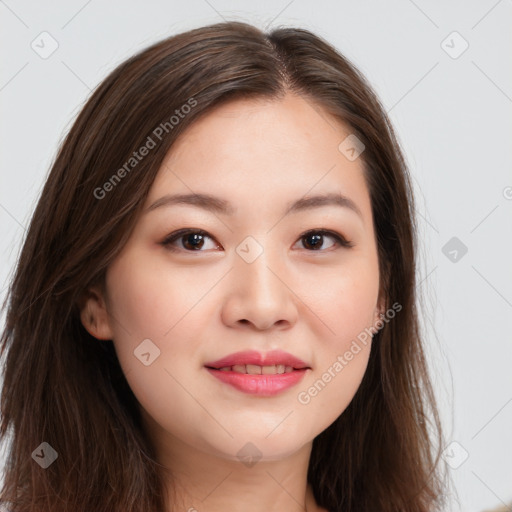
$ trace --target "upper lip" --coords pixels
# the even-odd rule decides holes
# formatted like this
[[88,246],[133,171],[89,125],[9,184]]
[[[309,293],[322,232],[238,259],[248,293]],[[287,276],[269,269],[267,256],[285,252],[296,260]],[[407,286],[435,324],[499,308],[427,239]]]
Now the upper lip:
[[254,350],[248,350],[234,353],[215,361],[209,362],[205,364],[206,367],[215,368],[217,369],[225,367],[229,367],[237,365],[251,365],[266,366],[279,365],[290,366],[296,369],[310,368],[308,364],[293,355],[281,350],[274,350],[263,354]]

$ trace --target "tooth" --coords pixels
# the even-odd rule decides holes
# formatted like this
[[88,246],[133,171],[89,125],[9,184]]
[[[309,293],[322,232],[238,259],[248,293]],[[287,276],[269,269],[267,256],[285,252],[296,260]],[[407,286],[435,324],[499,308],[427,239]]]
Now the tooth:
[[255,365],[246,365],[247,373],[250,374],[260,374],[262,373],[262,369],[261,366]]
[[256,375],[265,374],[271,375],[276,374],[290,373],[295,370],[292,366],[278,365],[269,365],[265,366],[253,365],[233,365],[235,366],[219,368],[220,371],[231,371],[239,373]]

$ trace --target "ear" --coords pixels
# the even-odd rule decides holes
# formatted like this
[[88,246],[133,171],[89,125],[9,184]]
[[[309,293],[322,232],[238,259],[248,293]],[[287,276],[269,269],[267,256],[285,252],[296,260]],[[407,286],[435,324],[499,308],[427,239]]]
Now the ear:
[[89,288],[83,293],[78,302],[80,311],[80,315],[81,321],[85,329],[95,338],[103,340],[112,340],[113,334],[109,321],[109,317],[103,292],[100,286],[95,286]]
[[385,314],[386,309],[385,306],[385,297],[381,295],[379,298],[378,303],[375,309],[374,314],[373,321],[373,325],[376,325],[377,321],[386,315]]

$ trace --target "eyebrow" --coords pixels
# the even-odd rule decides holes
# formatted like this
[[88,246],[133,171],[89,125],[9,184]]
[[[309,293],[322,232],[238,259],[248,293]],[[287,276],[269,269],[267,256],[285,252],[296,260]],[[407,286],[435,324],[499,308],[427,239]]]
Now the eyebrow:
[[[166,207],[174,205],[191,205],[212,212],[225,215],[233,215],[237,210],[226,200],[209,194],[197,193],[185,194],[165,195],[155,201],[146,209],[144,213],[148,213],[162,207]],[[325,206],[337,206],[351,210],[363,219],[362,212],[353,200],[341,194],[333,193],[327,193],[325,194],[312,196],[305,198],[304,197],[288,204],[283,216],[285,216],[291,213],[295,213]]]

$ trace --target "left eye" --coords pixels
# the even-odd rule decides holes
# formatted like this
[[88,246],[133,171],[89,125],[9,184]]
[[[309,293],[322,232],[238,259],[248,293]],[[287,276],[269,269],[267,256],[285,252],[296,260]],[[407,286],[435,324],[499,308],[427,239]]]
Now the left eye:
[[[208,233],[202,230],[183,229],[170,234],[161,244],[172,251],[177,251],[184,250],[187,252],[205,252],[200,250],[204,247],[204,242],[205,238],[213,239]],[[298,240],[308,240],[307,246],[314,248],[307,251],[310,252],[325,252],[325,250],[319,251],[319,247],[323,246],[323,239],[327,237],[332,239],[336,242],[332,245],[337,245],[348,248],[353,247],[353,244],[338,233],[326,230],[312,230],[301,235]],[[177,240],[182,241],[182,246],[178,248],[174,245]],[[219,248],[220,244],[214,245],[214,248]]]
[[313,250],[317,250],[318,247],[322,246],[322,240],[326,237],[333,239],[336,242],[332,245],[337,245],[348,248],[353,246],[351,242],[347,240],[341,235],[335,232],[330,231],[326,230],[318,230],[314,231],[310,231],[302,235],[298,240],[311,240],[308,243],[309,246],[313,247]]

